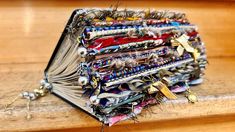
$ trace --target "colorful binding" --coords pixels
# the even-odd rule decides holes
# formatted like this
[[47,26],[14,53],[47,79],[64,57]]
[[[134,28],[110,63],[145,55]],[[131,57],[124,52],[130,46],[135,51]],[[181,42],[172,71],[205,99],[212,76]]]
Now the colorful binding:
[[[51,91],[88,112],[106,124],[111,125],[122,120],[128,119],[140,113],[142,109],[151,104],[158,104],[165,99],[177,99],[176,93],[189,92],[189,86],[201,83],[207,61],[204,44],[201,40],[196,27],[187,20],[184,13],[165,11],[146,10],[140,11],[131,10],[103,9],[78,9],[75,13],[66,30],[68,35],[63,39],[72,46],[59,47],[62,49],[60,55],[55,56],[56,59],[46,72],[45,81],[51,85]],[[197,100],[190,95],[189,101],[194,102]],[[65,62],[60,56],[71,60]],[[78,101],[84,102],[85,105],[80,105]],[[68,69],[73,69],[70,73]],[[57,69],[64,69],[60,71]]]

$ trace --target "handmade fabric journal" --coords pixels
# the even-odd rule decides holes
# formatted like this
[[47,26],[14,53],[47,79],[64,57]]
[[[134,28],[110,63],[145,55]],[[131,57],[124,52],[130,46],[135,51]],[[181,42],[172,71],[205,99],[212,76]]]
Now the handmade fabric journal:
[[45,75],[40,88],[31,93],[23,93],[22,97],[28,97],[31,101],[43,95],[47,92],[51,92],[93,116],[105,124],[110,126],[119,121],[129,119],[136,116],[145,108],[150,105],[158,105],[168,99],[177,99],[178,94],[184,93],[189,102],[193,103],[197,101],[196,95],[190,91],[190,86],[199,84],[203,81],[202,77],[207,63],[204,45],[197,30],[197,27],[189,22],[184,13],[168,11],[144,10],[140,10],[118,9],[114,8],[112,9],[78,9],[73,12],[65,28],[45,71]]

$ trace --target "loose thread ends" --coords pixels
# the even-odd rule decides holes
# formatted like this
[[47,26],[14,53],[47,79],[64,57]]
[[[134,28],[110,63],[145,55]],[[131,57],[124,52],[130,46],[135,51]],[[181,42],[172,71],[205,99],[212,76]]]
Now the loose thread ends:
[[30,106],[31,100],[29,99],[27,103],[27,107],[26,105],[27,109],[27,112],[26,119],[29,120],[32,118],[32,115],[30,111]]

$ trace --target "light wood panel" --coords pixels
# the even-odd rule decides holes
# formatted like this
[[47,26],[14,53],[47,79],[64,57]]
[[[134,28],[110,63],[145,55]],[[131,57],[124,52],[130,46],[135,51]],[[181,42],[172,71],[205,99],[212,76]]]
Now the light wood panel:
[[[78,0],[70,1],[57,1],[51,0],[49,1],[0,1],[0,40],[0,63],[12,63],[35,62],[47,62],[58,40],[71,13],[75,8],[92,7],[108,7],[112,4],[116,4],[116,1],[76,1]],[[151,8],[175,10],[185,12],[190,20],[194,23],[198,25],[200,33],[205,43],[206,43],[209,57],[231,56],[235,56],[235,48],[234,44],[235,38],[235,16],[234,18],[235,10],[235,6],[234,2],[212,2],[196,1],[198,2],[190,1],[131,1],[121,1],[121,7],[136,8]]]
[[[122,122],[110,128],[104,128],[108,130],[119,130],[125,128],[124,124],[127,125],[126,131],[130,130],[146,130],[150,131],[152,129],[172,130],[179,125],[182,129],[179,128],[175,130],[182,130],[184,129],[189,130],[191,128],[196,131],[198,125],[201,130],[207,129],[202,122],[205,122],[211,130],[213,124],[217,124],[216,127],[221,128],[231,126],[230,128],[234,128],[235,110],[235,76],[232,74],[235,74],[235,58],[224,58],[222,59],[210,59],[210,64],[206,72],[205,80],[203,84],[192,88],[192,90],[199,96],[199,102],[195,104],[191,104],[187,102],[186,98],[179,96],[179,99],[166,102],[160,106],[154,106],[150,109],[146,110],[140,115],[138,116],[139,124],[135,125],[131,120]],[[53,95],[49,95],[33,102],[31,108],[34,119],[28,120],[25,119],[26,111],[26,104],[25,100],[18,100],[13,106],[15,105],[12,116],[3,111],[3,107],[9,100],[14,98],[17,94],[23,90],[31,90],[38,86],[38,82],[42,77],[42,73],[45,63],[39,63],[37,64],[0,64],[0,90],[1,88],[0,97],[0,130],[4,131],[7,130],[42,130],[65,129],[77,128],[75,130],[86,130],[85,128],[89,127],[89,130],[94,129],[100,129],[101,123],[80,110],[72,107]],[[220,127],[218,123],[225,124]]]

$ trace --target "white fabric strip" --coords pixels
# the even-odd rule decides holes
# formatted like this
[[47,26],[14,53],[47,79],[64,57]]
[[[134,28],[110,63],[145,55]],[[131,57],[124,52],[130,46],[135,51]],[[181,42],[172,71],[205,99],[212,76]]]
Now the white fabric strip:
[[[185,63],[188,63],[194,60],[195,59],[191,58],[189,59],[184,60],[177,62],[173,63],[173,64],[160,67],[151,69],[149,69],[141,73],[136,73],[135,75],[127,76],[129,77],[124,77],[124,78],[109,82],[108,82],[104,84],[108,87],[113,85],[120,84],[121,81],[123,83],[128,81],[134,78],[141,77],[139,76],[144,76],[148,75],[153,74],[162,69],[167,69],[173,67],[175,67],[181,65]],[[203,58],[207,57],[206,56],[202,56],[197,59]]]

